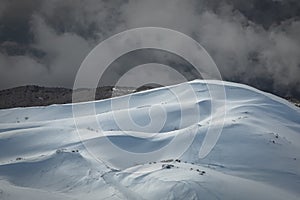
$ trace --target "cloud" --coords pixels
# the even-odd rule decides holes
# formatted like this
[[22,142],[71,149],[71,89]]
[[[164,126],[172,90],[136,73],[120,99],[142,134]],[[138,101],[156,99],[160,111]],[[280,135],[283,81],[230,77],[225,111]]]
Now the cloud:
[[260,80],[264,79],[267,80],[270,76],[272,80],[272,85],[268,87],[284,95],[285,92],[290,93],[292,88],[296,88],[299,83],[298,73],[300,75],[300,59],[299,55],[300,49],[300,38],[296,36],[300,29],[299,21],[295,21],[287,22],[267,30],[257,25],[252,23],[245,25],[245,20],[239,16],[220,16],[210,13],[206,13],[201,24],[207,27],[199,29],[198,34],[202,42],[212,54],[225,78],[240,82],[244,82],[256,86],[255,79]]
[[[0,20],[3,24],[0,28],[0,51],[1,55],[0,68],[7,70],[0,75],[2,88],[26,84],[35,84],[71,87],[80,64],[89,51],[101,41],[114,34],[130,28],[149,26],[157,26],[169,28],[185,33],[197,40],[206,48],[216,62],[224,79],[248,84],[281,95],[292,95],[300,98],[299,80],[297,76],[300,72],[300,22],[299,18],[300,8],[300,2],[296,0],[251,0],[242,2],[237,0],[190,0],[184,1],[130,0],[126,1],[70,0],[37,1],[33,0],[24,1],[11,1],[5,0],[0,2]],[[114,64],[120,69],[115,71],[116,77],[129,66],[134,63],[141,64],[148,60],[161,62],[165,59],[169,63],[182,62],[172,56],[160,56],[158,52],[147,52],[147,55],[138,53],[129,55],[118,64]],[[182,71],[186,70],[187,65],[183,63]],[[13,29],[9,27],[21,27],[18,29]],[[140,60],[135,62],[131,60]]]
[[47,69],[39,63],[37,62],[33,59],[27,56],[8,56],[1,54],[0,55],[0,71],[1,69],[0,78],[0,84],[2,88],[14,87],[22,85],[34,84],[38,84],[43,85],[48,83],[46,81],[47,79],[46,75],[48,74]]
[[[191,36],[201,43],[208,51],[216,62],[225,80],[230,80],[245,83],[282,95],[292,95],[300,96],[298,88],[299,82],[298,74],[300,74],[300,43],[299,32],[300,30],[298,18],[290,15],[285,10],[277,12],[282,17],[272,20],[273,24],[269,21],[277,10],[278,5],[284,4],[284,7],[291,8],[289,3],[266,1],[249,1],[248,5],[244,6],[235,1],[217,1],[211,3],[195,1],[184,2],[180,1],[174,1],[166,3],[166,1],[129,1],[129,3],[123,6],[123,15],[128,27],[133,28],[143,26],[161,26],[181,31]],[[256,18],[255,11],[262,17],[267,5],[271,5],[270,10],[266,11],[269,15],[266,16],[267,20],[260,20]],[[251,14],[251,8],[257,8]]]
[[48,80],[50,85],[58,84],[65,87],[68,87],[73,84],[74,78],[79,67],[82,61],[89,52],[91,50],[92,46],[88,41],[74,33],[58,33],[53,29],[46,24],[43,19],[38,16],[34,16],[32,23],[32,28],[35,34],[34,39],[35,43],[31,44],[36,48],[42,50],[43,52],[47,52],[47,56],[44,59],[44,66],[47,67],[49,76],[52,78]]
[[198,14],[194,7],[196,6],[195,1],[188,0],[186,1],[175,0],[171,1],[160,1],[156,0],[150,1],[143,0],[141,1],[135,0],[131,0],[126,4],[124,4],[121,8],[122,17],[126,23],[126,27],[133,28],[147,26],[152,26],[163,27],[172,29],[186,33],[191,33],[194,29],[195,25],[198,20]]
[[[93,47],[84,38],[72,33],[63,33],[59,34],[45,23],[39,16],[33,16],[31,23],[31,28],[34,33],[34,42],[28,48],[37,49],[42,52],[45,52],[46,55],[39,59],[34,55],[27,51],[24,51],[25,55],[9,55],[2,53],[1,56],[1,61],[0,65],[1,71],[5,72],[0,74],[1,84],[3,88],[29,84],[36,84],[50,86],[59,86],[68,87],[72,86],[76,73],[82,61],[91,49]],[[14,46],[15,44],[6,44],[6,46]]]

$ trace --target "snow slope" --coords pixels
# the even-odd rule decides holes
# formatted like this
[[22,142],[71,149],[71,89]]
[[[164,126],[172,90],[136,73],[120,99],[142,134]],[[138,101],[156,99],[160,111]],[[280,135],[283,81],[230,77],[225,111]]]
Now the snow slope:
[[[89,200],[102,199],[300,199],[300,109],[280,98],[244,85],[228,82],[195,80],[191,82],[168,87],[160,88],[111,99],[77,104],[77,117],[74,121],[71,104],[55,105],[43,107],[19,108],[0,110],[0,199],[10,200],[45,199],[85,199]],[[226,111],[223,128],[219,139],[210,153],[204,158],[199,158],[199,153],[208,129],[213,129],[222,126],[222,120],[218,118],[222,111]],[[212,103],[208,86],[213,86],[214,92],[218,93],[225,88],[226,102],[220,98],[214,111],[211,108]],[[131,119],[140,126],[134,126],[128,122],[127,110],[131,115]],[[95,104],[96,117],[86,109]],[[93,123],[95,118],[103,130],[101,130]],[[119,149],[126,150],[128,154],[120,154]],[[217,120],[210,123],[211,116],[215,116]],[[176,90],[177,96],[172,95],[171,90]],[[195,99],[191,97],[191,92],[196,95]],[[147,126],[151,121],[153,126]],[[196,115],[198,109],[200,116]]]

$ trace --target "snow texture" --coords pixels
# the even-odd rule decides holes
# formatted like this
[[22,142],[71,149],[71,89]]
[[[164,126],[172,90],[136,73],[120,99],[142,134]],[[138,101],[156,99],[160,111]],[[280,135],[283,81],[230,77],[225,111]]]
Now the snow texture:
[[[132,94],[126,96],[92,102],[77,103],[82,109],[80,115],[80,124],[75,124],[72,111],[72,104],[54,105],[43,107],[19,108],[0,110],[0,200],[21,200],[84,199],[88,200],[101,199],[249,199],[290,199],[300,199],[300,109],[285,100],[244,85],[228,82],[195,80],[191,82]],[[211,115],[218,117],[218,111],[226,110],[222,132],[218,141],[210,153],[204,158],[199,158],[199,151],[204,140],[207,129],[220,126],[220,119],[210,123]],[[214,86],[215,93],[225,87],[226,99],[226,107],[222,101],[213,113],[211,109],[212,102],[208,85]],[[112,148],[112,144],[133,154],[141,155],[168,146],[161,155],[124,157]],[[126,122],[125,110],[130,110],[133,119],[141,128],[137,130],[129,124],[120,126],[114,121],[114,114]],[[102,130],[90,124],[92,117],[84,108],[92,104],[96,107],[96,117]],[[184,152],[180,152],[180,147],[189,140],[190,132],[195,132],[195,137]],[[156,124],[166,118],[161,128],[157,130],[155,126],[145,127],[151,120],[150,116]],[[77,129],[89,136],[84,142],[78,134]],[[181,102],[170,92],[170,88],[176,90]],[[191,98],[188,91],[190,87],[196,95],[196,99]],[[180,124],[182,111],[186,113],[184,123]],[[200,109],[200,116],[194,116],[194,109]],[[91,152],[99,152],[98,161]],[[130,98],[129,106],[123,103]],[[172,145],[175,136],[180,138]]]

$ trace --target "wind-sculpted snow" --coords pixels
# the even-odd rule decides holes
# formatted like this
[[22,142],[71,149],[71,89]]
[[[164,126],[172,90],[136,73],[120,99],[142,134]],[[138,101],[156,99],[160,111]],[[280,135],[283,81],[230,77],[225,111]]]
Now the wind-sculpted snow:
[[[226,82],[197,80],[187,83],[145,91],[111,99],[75,104],[75,109],[73,104],[55,105],[43,107],[19,108],[0,110],[0,199],[18,200],[37,199],[86,199],[90,200],[101,199],[298,199],[300,184],[300,109],[285,100],[244,85]],[[226,99],[212,99],[207,84],[214,87],[214,92],[225,89]],[[205,145],[213,147],[204,158],[199,155],[199,151]],[[221,128],[220,137],[208,137],[208,130],[213,130]],[[92,113],[89,108],[96,106]]]

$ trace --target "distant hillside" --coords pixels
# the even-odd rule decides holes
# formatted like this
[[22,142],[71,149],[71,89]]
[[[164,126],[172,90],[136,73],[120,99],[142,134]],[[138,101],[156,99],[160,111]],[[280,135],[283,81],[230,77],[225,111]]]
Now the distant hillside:
[[[72,102],[72,94],[73,90],[71,89],[55,87],[43,87],[31,85],[27,86],[22,86],[14,88],[4,90],[0,91],[0,109],[12,108],[17,107],[21,107],[44,106],[54,104],[63,104]],[[95,94],[95,99],[98,100],[103,99],[110,98],[114,96],[121,96],[123,95],[150,89],[161,86],[157,85],[146,85],[140,87],[136,89],[129,87],[119,87],[115,88],[111,86],[98,87]],[[81,102],[85,101],[94,100],[94,97],[89,96],[91,89],[78,89],[74,91],[80,93],[80,98],[74,102]],[[290,97],[286,97],[286,99],[292,102],[297,106],[300,107],[300,101],[296,99]]]
[[[4,90],[0,91],[0,109],[19,107],[44,106],[54,104],[63,104],[72,102],[72,94],[73,90],[71,89],[64,88],[46,87],[34,86],[23,86]],[[105,86],[97,88],[95,98],[97,100],[109,98],[113,96],[120,96],[126,94],[134,92],[133,88],[126,87],[122,87],[115,89],[110,86]],[[93,97],[90,97],[87,95],[91,89],[79,89],[74,91],[82,94],[80,99],[76,99],[76,102],[86,101],[88,100],[92,100]]]

